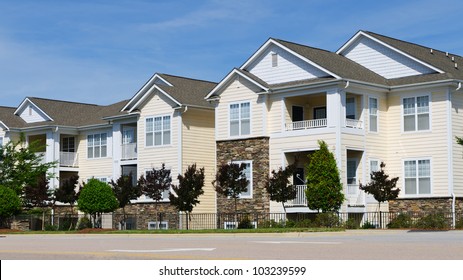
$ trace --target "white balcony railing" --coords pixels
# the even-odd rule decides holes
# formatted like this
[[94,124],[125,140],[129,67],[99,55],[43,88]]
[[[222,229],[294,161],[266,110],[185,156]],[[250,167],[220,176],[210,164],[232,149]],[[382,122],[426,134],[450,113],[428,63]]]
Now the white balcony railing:
[[363,125],[362,121],[359,120],[346,118],[345,123],[346,127],[359,129],[363,129]]
[[286,125],[286,131],[300,130],[305,129],[318,128],[327,126],[327,119],[325,118],[323,119],[306,120],[302,121],[294,122],[287,124]]
[[359,185],[353,184],[348,184],[347,187],[347,193],[346,197],[348,205],[353,206],[364,206],[365,204],[365,193],[359,189]]
[[127,160],[136,159],[137,157],[137,142],[133,143],[122,144],[122,160]]
[[78,154],[75,152],[60,152],[60,166],[67,167],[78,167]]
[[296,185],[296,198],[293,200],[289,201],[284,205],[286,206],[290,206],[294,207],[298,206],[303,207],[307,207],[307,200],[305,191],[307,188],[307,186],[305,185]]

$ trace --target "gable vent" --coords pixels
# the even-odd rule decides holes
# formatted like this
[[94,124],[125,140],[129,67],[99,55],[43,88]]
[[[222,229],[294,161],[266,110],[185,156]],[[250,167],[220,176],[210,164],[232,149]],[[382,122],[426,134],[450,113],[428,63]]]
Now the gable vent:
[[272,59],[272,67],[277,67],[278,65],[278,54],[274,52],[273,51],[271,55]]

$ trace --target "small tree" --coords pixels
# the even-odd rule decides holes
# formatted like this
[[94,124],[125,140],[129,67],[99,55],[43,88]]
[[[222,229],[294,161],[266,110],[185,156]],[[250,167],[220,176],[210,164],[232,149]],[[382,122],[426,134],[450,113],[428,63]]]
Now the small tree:
[[0,145],[0,185],[11,188],[21,197],[25,186],[35,184],[38,177],[46,173],[49,178],[55,175],[48,173],[50,169],[56,166],[56,162],[42,163],[42,157],[39,152],[43,150],[43,145],[41,145],[39,141],[34,141],[26,145],[25,137],[24,134],[20,134],[20,139],[17,141],[9,141],[4,145]]
[[131,173],[128,175],[122,175],[115,181],[111,180],[110,184],[112,187],[113,192],[119,203],[119,207],[122,208],[123,214],[123,219],[122,221],[123,229],[125,229],[126,223],[126,216],[125,207],[132,202],[130,201],[136,199],[141,195],[141,189],[139,185],[134,185],[132,181],[132,175]]
[[364,185],[360,183],[359,188],[367,193],[372,195],[378,202],[378,211],[380,210],[380,206],[382,202],[394,199],[398,197],[400,189],[395,187],[399,177],[389,179],[389,175],[386,174],[384,170],[385,166],[384,162],[381,162],[379,171],[371,172],[370,176],[371,180],[368,184]]
[[239,164],[241,165],[233,163],[229,164],[222,164],[217,171],[215,180],[212,183],[217,193],[230,198],[234,199],[235,215],[237,212],[237,200],[242,192],[246,192],[249,182],[244,171],[246,168],[246,164]]
[[274,201],[281,202],[286,215],[286,211],[284,203],[295,198],[297,191],[295,185],[290,184],[290,178],[293,174],[295,169],[295,165],[289,165],[284,170],[281,166],[278,171],[272,170],[272,175],[269,179],[266,185],[266,189],[270,196],[270,199]]
[[171,188],[172,182],[171,175],[171,171],[165,168],[165,164],[163,162],[161,169],[152,169],[151,171],[147,172],[146,177],[141,175],[138,181],[138,185],[141,189],[142,193],[155,201],[155,206],[157,206],[157,203],[163,199],[163,193]]
[[85,184],[80,193],[78,200],[78,206],[79,210],[91,215],[94,221],[94,227],[100,227],[100,223],[99,223],[102,213],[108,213],[116,210],[119,206],[118,202],[110,186],[106,183],[100,181],[96,179],[90,179],[87,184]]
[[196,164],[187,167],[183,177],[180,173],[178,176],[179,186],[171,186],[176,195],[170,193],[169,197],[171,205],[175,206],[178,211],[182,211],[186,212],[187,216],[187,230],[189,227],[189,215],[192,211],[194,206],[199,203],[198,197],[204,193],[203,187],[205,181],[204,168],[197,169]]
[[19,197],[13,189],[0,185],[0,228],[8,227],[8,219],[17,213],[21,210],[21,201]]
[[64,203],[69,203],[69,204],[71,208],[71,214],[73,214],[74,213],[73,208],[78,198],[78,194],[76,191],[76,187],[78,183],[79,177],[78,175],[72,175],[72,176],[68,178],[63,180],[64,181],[60,184],[59,188],[55,189],[54,194],[54,199],[57,201]]
[[30,209],[34,207],[42,208],[42,230],[44,230],[45,224],[45,217],[46,207],[49,206],[51,197],[51,192],[49,189],[49,182],[46,177],[46,174],[43,174],[37,178],[35,183],[26,185],[23,191],[23,207]]
[[307,170],[307,186],[306,195],[309,208],[324,212],[340,210],[339,209],[345,199],[339,172],[334,156],[328,149],[327,145],[324,141],[318,140],[320,149],[316,151],[309,157],[310,161]]

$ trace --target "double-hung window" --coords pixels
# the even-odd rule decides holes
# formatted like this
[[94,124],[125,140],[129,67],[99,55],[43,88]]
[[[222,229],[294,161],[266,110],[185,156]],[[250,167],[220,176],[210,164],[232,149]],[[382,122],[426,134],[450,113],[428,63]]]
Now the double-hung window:
[[408,160],[404,161],[404,167],[405,189],[405,195],[423,195],[431,193],[431,176],[430,159],[419,159],[417,160]]
[[247,180],[248,180],[247,191],[240,194],[240,198],[252,198],[253,194],[252,179],[252,161],[234,161],[231,163],[237,164],[239,165],[244,164],[245,166],[244,172]]
[[146,146],[158,146],[167,145],[171,144],[171,116],[160,116],[154,117],[147,118],[145,123],[146,127]]
[[369,131],[372,132],[377,132],[378,130],[378,99],[374,98],[369,98]]
[[87,136],[87,152],[88,158],[102,158],[107,157],[107,133],[100,133],[96,134],[91,134]]
[[416,97],[403,98],[403,127],[404,131],[421,131],[430,129],[430,117],[429,100],[429,96],[420,96]]
[[250,133],[250,102],[244,102],[242,103],[238,103],[230,104],[229,112],[230,128],[230,136],[234,136],[249,135]]

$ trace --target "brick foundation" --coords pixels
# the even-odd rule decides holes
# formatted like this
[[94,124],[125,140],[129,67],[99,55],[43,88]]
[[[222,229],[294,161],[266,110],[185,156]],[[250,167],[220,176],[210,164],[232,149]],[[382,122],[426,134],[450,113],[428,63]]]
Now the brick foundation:
[[[238,199],[237,208],[238,212],[269,212],[270,208],[270,203],[269,196],[265,188],[265,182],[264,178],[267,178],[269,173],[269,137],[258,137],[260,138],[255,138],[225,141],[217,141],[217,166],[234,161],[252,160],[252,164],[253,172],[252,176],[253,184],[253,193],[251,199]],[[235,211],[234,200],[217,194],[217,212],[224,213],[232,213]]]

